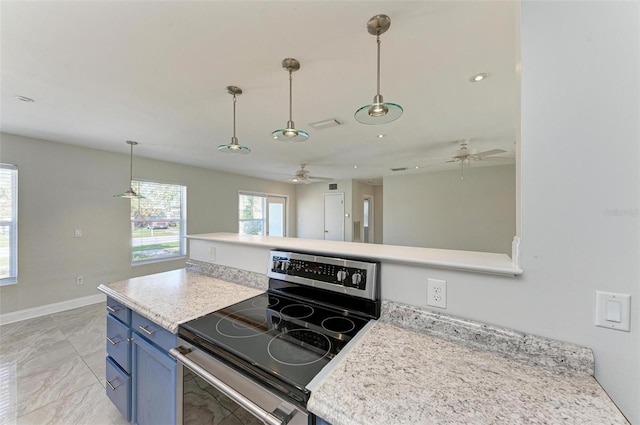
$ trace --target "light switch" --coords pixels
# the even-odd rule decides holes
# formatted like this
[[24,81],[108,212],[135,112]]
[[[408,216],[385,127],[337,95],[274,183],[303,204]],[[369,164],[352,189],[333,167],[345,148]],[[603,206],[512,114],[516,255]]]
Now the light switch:
[[605,317],[607,321],[617,322],[620,323],[621,321],[621,313],[622,309],[621,307],[621,303],[617,301],[606,300],[605,311]]
[[628,332],[630,329],[630,294],[625,294],[613,293],[601,291],[596,291],[595,320],[595,325],[601,327]]

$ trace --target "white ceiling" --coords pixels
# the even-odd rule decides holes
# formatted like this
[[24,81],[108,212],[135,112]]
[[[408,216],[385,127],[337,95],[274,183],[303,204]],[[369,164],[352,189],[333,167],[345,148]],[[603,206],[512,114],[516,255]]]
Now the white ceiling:
[[[517,127],[516,24],[517,3],[510,1],[254,1],[163,1],[51,2],[1,1],[1,128],[3,132],[123,153],[130,152],[125,140],[137,140],[135,155],[282,181],[304,162],[312,175],[369,180],[391,173],[390,168],[423,166],[431,170],[455,168],[456,164],[440,165],[458,149],[455,140],[469,138],[471,147],[481,151],[497,148],[506,150],[502,160],[484,160],[486,164],[513,163]],[[381,92],[386,101],[402,104],[404,116],[387,125],[371,126],[358,123],[353,116],[357,108],[371,102],[376,92],[376,39],[365,30],[368,19],[380,12],[391,16],[391,29],[381,36]],[[293,118],[297,127],[311,133],[306,143],[286,143],[272,140],[271,131],[285,127],[288,117],[288,74],[281,66],[281,59],[292,56],[301,62],[301,70],[293,74]],[[232,98],[225,89],[229,85],[237,85],[245,92],[237,99],[237,135],[241,144],[253,148],[250,155],[227,155],[216,150],[217,145],[229,143],[232,135]],[[344,125],[315,131],[309,123],[334,117]],[[481,83],[469,83],[469,77],[483,71],[489,77]],[[33,98],[35,103],[17,101],[16,94]]]

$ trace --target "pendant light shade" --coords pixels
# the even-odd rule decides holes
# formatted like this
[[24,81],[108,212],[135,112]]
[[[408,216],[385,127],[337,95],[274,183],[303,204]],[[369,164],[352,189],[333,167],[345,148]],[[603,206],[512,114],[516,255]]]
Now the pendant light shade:
[[226,153],[230,153],[247,154],[251,152],[251,149],[245,146],[240,145],[236,136],[236,97],[242,94],[242,90],[238,87],[234,86],[227,86],[227,90],[229,94],[233,95],[233,134],[230,144],[225,144],[219,145],[217,149],[222,152]]
[[309,138],[309,134],[302,130],[295,129],[295,125],[292,119],[292,73],[300,69],[300,63],[298,60],[291,58],[282,59],[282,67],[289,72],[289,119],[286,128],[273,131],[272,135],[275,140],[297,142],[301,142],[305,141]]
[[[123,193],[114,195],[114,197],[120,198],[135,199],[145,198],[145,197],[136,193],[130,185],[130,188]],[[130,184],[133,179],[132,177],[133,163],[133,147],[138,144],[138,142],[132,141],[126,141],[126,143],[130,145]]]
[[367,24],[367,29],[369,33],[376,36],[377,44],[377,92],[373,99],[373,103],[360,107],[355,114],[355,119],[361,123],[372,125],[383,124],[394,121],[402,115],[403,109],[400,105],[389,102],[384,102],[383,97],[380,93],[380,35],[387,31],[390,26],[390,18],[386,15],[376,15],[369,20]]

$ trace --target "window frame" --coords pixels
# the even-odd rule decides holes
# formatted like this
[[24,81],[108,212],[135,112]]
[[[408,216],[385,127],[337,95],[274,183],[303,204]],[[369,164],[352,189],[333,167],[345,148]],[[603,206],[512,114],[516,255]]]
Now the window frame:
[[254,221],[258,219],[242,219],[240,216],[240,202],[241,196],[251,196],[263,198],[262,209],[263,207],[263,216],[261,220],[262,222],[262,232],[259,236],[266,236],[267,234],[268,221],[269,217],[268,212],[268,198],[276,198],[284,200],[284,214],[283,233],[283,237],[287,237],[288,233],[289,211],[289,199],[288,195],[258,192],[243,190],[238,190],[237,217],[238,229],[237,234],[250,235],[246,233],[241,233],[242,228],[241,223],[248,221]]
[[[181,259],[186,257],[187,247],[186,237],[187,231],[187,185],[172,182],[168,182],[146,179],[132,179],[131,186],[136,192],[144,197],[144,190],[140,190],[140,183],[148,183],[152,184],[176,186],[180,188],[180,216],[179,220],[172,218],[155,219],[143,218],[134,218],[134,202],[141,203],[140,199],[131,199],[130,222],[130,227],[131,231],[130,238],[130,256],[131,266],[138,266],[148,264]],[[154,222],[161,223],[179,221],[179,233],[178,238],[180,246],[179,253],[160,256],[144,259],[134,259],[134,238],[133,233],[137,223],[146,222]]]
[[9,275],[0,279],[0,286],[10,285],[18,283],[18,197],[18,166],[14,164],[0,163],[0,169],[5,170],[10,170],[11,188],[11,220],[2,220],[0,217],[0,226],[9,226]]

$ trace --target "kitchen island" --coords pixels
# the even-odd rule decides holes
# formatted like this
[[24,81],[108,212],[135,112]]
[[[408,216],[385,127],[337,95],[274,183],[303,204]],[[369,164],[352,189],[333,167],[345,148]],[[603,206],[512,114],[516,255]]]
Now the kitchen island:
[[[541,338],[529,338],[514,331],[495,332],[485,341],[477,341],[490,333],[485,330],[466,334],[453,326],[433,329],[434,317],[424,310],[398,307],[392,303],[386,303],[382,318],[336,362],[331,362],[324,380],[316,385],[308,405],[310,411],[335,425],[410,424],[520,424],[524,423],[627,424],[626,420],[593,377],[593,359],[588,349]],[[187,270],[178,270],[135,278],[100,286],[102,292],[175,334],[179,324],[264,292],[264,288],[246,286]],[[208,266],[191,261],[189,267],[206,273]],[[465,322],[450,317],[449,323]],[[233,270],[227,270],[227,276],[234,276]],[[453,340],[448,333],[455,333]]]

